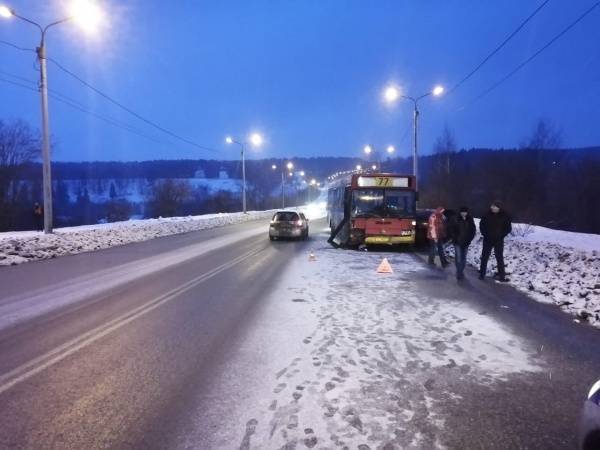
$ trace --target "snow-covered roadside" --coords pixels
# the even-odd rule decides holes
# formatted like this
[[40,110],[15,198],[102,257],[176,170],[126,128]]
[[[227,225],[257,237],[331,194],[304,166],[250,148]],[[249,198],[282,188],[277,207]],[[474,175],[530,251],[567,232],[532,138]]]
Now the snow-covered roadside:
[[[304,321],[304,348],[299,349],[296,342],[287,343],[284,350],[254,344],[243,351],[258,353],[273,372],[256,388],[261,394],[260,401],[252,401],[250,407],[239,406],[238,442],[246,443],[239,448],[265,449],[286,448],[324,448],[381,449],[386,448],[427,449],[444,448],[456,431],[448,424],[450,408],[458,408],[469,386],[485,386],[493,390],[496,382],[514,377],[527,377],[543,369],[544,362],[535,356],[537,351],[484,311],[471,307],[461,295],[469,296],[459,288],[448,290],[442,276],[417,263],[408,253],[386,254],[395,272],[390,275],[375,272],[384,255],[332,249],[325,241],[326,232],[313,239],[314,262],[309,260],[308,251],[285,268],[278,287],[272,294],[281,311],[293,305],[304,312],[287,321],[289,339],[298,339],[298,321]],[[272,392],[265,394],[265,385],[270,380]],[[281,361],[283,354],[288,358],[284,365]],[[280,338],[273,337],[273,346]]]
[[[137,220],[55,229],[54,234],[46,235],[40,231],[0,232],[0,266],[15,265],[30,261],[54,258],[59,256],[93,251],[130,243],[144,241],[154,238],[241,223],[254,220],[271,218],[276,210],[251,211],[246,214],[240,213],[225,213],[194,216]],[[324,202],[316,202],[300,207],[286,209],[303,211],[310,220],[325,216]]]
[[[568,232],[536,226],[516,224],[514,233],[506,239],[504,251],[507,275],[511,284],[537,301],[558,305],[564,311],[576,316],[575,320],[587,321],[600,329],[600,235]],[[468,263],[478,269],[480,262],[482,241],[479,234],[469,249]],[[492,254],[488,268],[488,276],[496,271],[496,260]]]
[[135,242],[143,241],[159,237],[240,223],[260,219],[266,219],[272,217],[273,211],[252,211],[247,214],[237,213],[212,214],[208,215],[140,220],[134,220],[104,224],[56,229],[54,234],[46,235],[41,232],[29,231],[0,233],[0,266],[14,265],[29,261],[53,258],[63,255],[87,252]]

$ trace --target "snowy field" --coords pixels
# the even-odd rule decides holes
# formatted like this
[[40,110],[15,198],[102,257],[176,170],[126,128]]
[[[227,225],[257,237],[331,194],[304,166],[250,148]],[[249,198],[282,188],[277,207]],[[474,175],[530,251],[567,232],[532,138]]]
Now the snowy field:
[[[558,305],[564,311],[575,316],[574,320],[589,323],[600,328],[600,235],[569,232],[549,229],[543,227],[518,224],[514,226],[514,233],[506,239],[504,252],[507,276],[515,287],[540,302]],[[482,242],[479,233],[469,249],[468,260],[470,265],[479,268]],[[492,275],[497,268],[493,253],[488,268],[488,275]]]

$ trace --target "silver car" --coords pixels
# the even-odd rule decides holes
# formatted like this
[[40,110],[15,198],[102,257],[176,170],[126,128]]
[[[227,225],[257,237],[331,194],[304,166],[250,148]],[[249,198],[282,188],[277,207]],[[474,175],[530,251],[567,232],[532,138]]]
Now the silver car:
[[269,236],[270,240],[275,240],[279,238],[291,238],[302,239],[304,240],[308,238],[309,229],[308,220],[303,213],[291,211],[277,211],[274,215],[270,223],[269,232]]

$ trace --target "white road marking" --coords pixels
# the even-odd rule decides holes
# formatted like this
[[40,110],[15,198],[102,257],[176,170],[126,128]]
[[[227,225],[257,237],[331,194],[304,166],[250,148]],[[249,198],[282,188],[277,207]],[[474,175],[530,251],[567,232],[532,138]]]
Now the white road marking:
[[250,251],[195,278],[176,288],[151,300],[140,306],[94,329],[89,331],[34,359],[0,376],[0,394],[1,394],[38,373],[57,363],[103,337],[117,330],[152,311],[160,306],[173,300],[177,297],[216,275],[257,254],[264,249],[259,248]]

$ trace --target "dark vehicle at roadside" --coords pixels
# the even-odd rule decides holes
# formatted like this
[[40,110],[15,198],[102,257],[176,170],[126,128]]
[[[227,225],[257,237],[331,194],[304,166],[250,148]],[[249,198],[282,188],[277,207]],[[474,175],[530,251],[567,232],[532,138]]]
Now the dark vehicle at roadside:
[[277,211],[270,222],[269,233],[269,237],[271,241],[281,238],[289,238],[302,239],[304,240],[308,238],[309,229],[308,220],[302,212],[288,211]]
[[583,450],[589,450],[600,449],[600,380],[598,380],[592,387],[585,401],[581,422],[580,439],[580,448]]
[[[416,236],[415,245],[419,247],[426,246],[428,245],[427,232],[428,225],[428,221],[430,216],[434,211],[434,209],[417,209],[416,214]],[[456,211],[451,209],[446,209],[443,214],[447,222],[451,221],[456,215]]]

